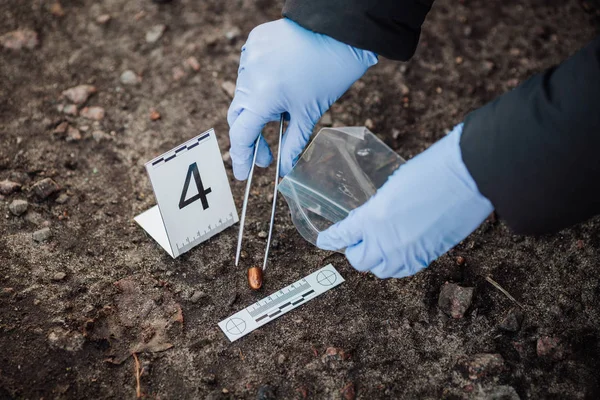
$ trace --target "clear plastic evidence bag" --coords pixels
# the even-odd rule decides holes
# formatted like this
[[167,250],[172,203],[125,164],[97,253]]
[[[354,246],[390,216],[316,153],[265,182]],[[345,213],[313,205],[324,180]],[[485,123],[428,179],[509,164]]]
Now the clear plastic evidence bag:
[[289,205],[293,222],[300,234],[308,241],[316,245],[318,233],[347,217],[350,211],[365,203],[398,167],[405,162],[402,158],[365,127],[343,127],[341,128],[324,128],[319,131],[293,169],[280,183],[278,187]]

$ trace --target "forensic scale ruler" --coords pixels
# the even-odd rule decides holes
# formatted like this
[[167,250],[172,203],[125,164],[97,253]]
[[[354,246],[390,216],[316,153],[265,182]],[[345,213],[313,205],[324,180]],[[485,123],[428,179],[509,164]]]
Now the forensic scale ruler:
[[311,300],[321,294],[344,282],[343,278],[333,266],[329,264],[321,269],[266,297],[220,322],[218,325],[228,338],[232,342],[246,335],[256,329]]
[[174,258],[182,254],[239,221],[238,216],[214,130],[211,129],[159,156],[145,164],[157,201],[156,206],[135,217],[135,221],[149,234]]

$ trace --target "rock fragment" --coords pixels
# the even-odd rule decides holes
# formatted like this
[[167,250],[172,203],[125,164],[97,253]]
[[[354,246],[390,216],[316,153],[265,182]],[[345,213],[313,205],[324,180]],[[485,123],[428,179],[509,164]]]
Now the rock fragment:
[[225,38],[228,40],[232,41],[239,37],[241,33],[241,30],[237,27],[233,27],[232,29],[228,30],[225,34]]
[[99,121],[103,119],[105,115],[105,111],[104,108],[95,106],[93,107],[86,107],[81,110],[81,116],[87,119]]
[[70,126],[69,126],[67,131],[67,135],[66,140],[68,142],[81,140],[82,136],[80,132],[77,128]]
[[9,209],[12,214],[16,216],[19,216],[26,212],[28,207],[28,202],[24,200],[19,199],[15,199],[9,206]]
[[58,107],[59,111],[64,113],[65,114],[75,116],[77,116],[78,112],[77,106],[73,104],[68,104],[70,105],[62,105]]
[[120,79],[121,83],[125,85],[136,85],[140,83],[141,81],[141,77],[131,70],[126,70],[121,74]]
[[500,354],[494,353],[482,353],[480,354],[476,354],[470,357],[459,360],[457,364],[458,368],[468,375],[469,379],[473,380],[477,380],[487,376],[498,374],[504,370],[504,360]]
[[45,178],[33,184],[32,189],[35,195],[42,200],[45,199],[59,190],[59,186],[50,178]]
[[190,301],[193,303],[197,303],[206,295],[201,291],[195,291],[190,298]]
[[57,125],[53,131],[54,134],[62,134],[66,132],[69,127],[69,126],[68,122],[64,121]]
[[225,81],[221,84],[221,88],[227,93],[229,97],[233,98],[235,94],[235,89],[236,87],[234,83],[230,81]]
[[441,289],[438,301],[438,307],[446,314],[454,318],[462,318],[471,304],[474,290],[472,287],[462,287],[453,283],[445,283]]
[[37,32],[27,29],[21,29],[6,33],[0,36],[0,45],[8,49],[16,50],[20,50],[24,48],[31,49],[35,48],[39,45],[39,41]]
[[275,391],[273,387],[269,385],[263,385],[259,387],[256,398],[258,400],[274,400],[278,397],[275,396]]
[[112,17],[108,14],[101,14],[103,15],[99,15],[96,19],[96,22],[101,25],[103,25],[109,22],[111,18]]
[[67,331],[62,328],[58,327],[52,329],[48,335],[48,340],[51,347],[61,349],[72,352],[77,351],[81,349],[85,341],[85,339],[81,333],[75,331],[71,332]]
[[153,26],[150,30],[146,32],[145,38],[147,43],[154,43],[158,41],[162,36],[166,29],[166,25],[162,24],[158,24],[158,25]]
[[503,318],[498,326],[499,329],[509,332],[517,332],[520,330],[522,322],[524,317],[522,312],[517,309],[510,309]]
[[52,234],[49,228],[47,227],[36,231],[32,234],[33,240],[39,243],[47,240],[51,238]]
[[2,181],[0,181],[0,194],[5,195],[9,195],[14,192],[20,189],[21,188],[21,184],[12,181],[6,180]]
[[372,119],[371,120],[370,118],[366,120],[364,124],[366,128],[370,130],[372,132],[375,127],[375,125]]
[[563,359],[565,355],[565,348],[561,342],[561,341],[558,337],[543,336],[538,339],[536,346],[537,355],[541,357],[550,358],[550,359],[559,360]]
[[195,71],[199,71],[200,69],[200,65],[196,57],[192,56],[188,58],[187,58],[185,62],[185,64]]
[[64,90],[61,94],[68,99],[73,103],[78,104],[82,104],[86,102],[89,97],[97,91],[96,87],[91,85],[83,84]]
[[57,272],[57,273],[53,275],[52,280],[55,281],[61,281],[65,279],[66,277],[66,273],[62,272]]
[[349,382],[345,387],[341,389],[341,392],[343,399],[348,400],[353,400],[357,397],[356,396],[355,386],[353,382]]
[[58,204],[64,204],[68,201],[70,197],[69,195],[65,193],[62,193],[56,198],[55,202]]
[[51,14],[57,17],[63,17],[65,14],[65,12],[60,2],[58,1],[54,1],[50,8],[50,10]]
[[261,231],[258,233],[258,237],[262,239],[263,239],[267,238],[268,234],[266,231]]

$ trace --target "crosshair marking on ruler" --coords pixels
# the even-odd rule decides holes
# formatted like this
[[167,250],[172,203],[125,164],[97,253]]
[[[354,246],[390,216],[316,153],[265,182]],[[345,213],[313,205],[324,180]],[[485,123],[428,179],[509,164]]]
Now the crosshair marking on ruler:
[[336,274],[329,270],[325,270],[318,273],[317,278],[317,282],[322,285],[324,286],[328,286],[332,285],[337,280]]
[[246,322],[243,320],[239,318],[232,318],[227,322],[226,326],[226,330],[230,333],[236,335],[242,334],[245,331],[246,327]]

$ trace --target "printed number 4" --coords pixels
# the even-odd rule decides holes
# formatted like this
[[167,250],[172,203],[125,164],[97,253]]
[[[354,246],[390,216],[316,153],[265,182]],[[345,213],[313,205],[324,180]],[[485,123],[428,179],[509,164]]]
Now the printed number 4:
[[[200,199],[204,210],[210,207],[208,203],[207,195],[211,193],[211,188],[204,189],[204,188],[199,172],[197,164],[195,162],[189,166],[187,173],[186,178],[179,202],[179,209],[183,208]],[[188,191],[192,175],[193,175],[196,186],[198,193],[192,197],[186,200],[186,195]]]

